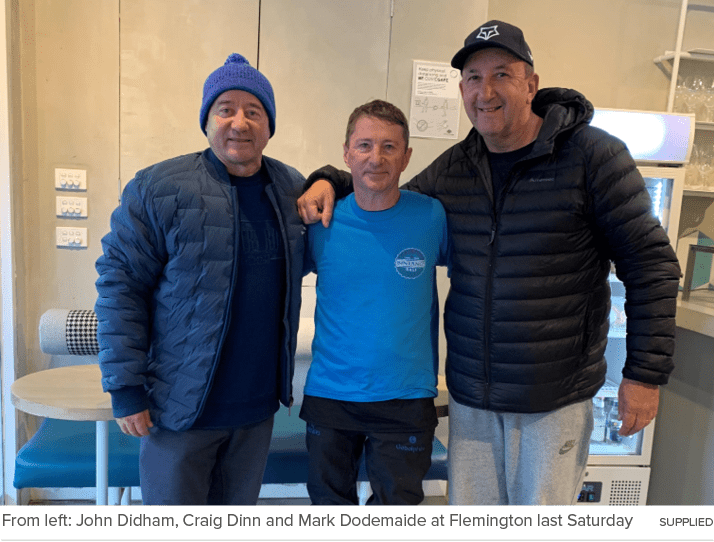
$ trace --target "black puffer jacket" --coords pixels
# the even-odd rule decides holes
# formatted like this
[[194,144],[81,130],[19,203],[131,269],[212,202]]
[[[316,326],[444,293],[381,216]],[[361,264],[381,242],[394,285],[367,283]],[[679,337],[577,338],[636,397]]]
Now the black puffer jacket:
[[679,266],[665,231],[651,213],[651,203],[642,178],[623,142],[589,124],[594,108],[580,93],[565,89],[545,89],[538,92],[532,108],[545,120],[531,153],[515,165],[500,201],[494,202],[485,142],[473,129],[465,140],[448,149],[405,187],[440,199],[447,213],[453,248],[453,265],[444,321],[447,343],[446,377],[450,392],[457,402],[476,408],[515,412],[546,412],[593,396],[605,381],[606,368],[604,357],[609,322],[610,290],[607,279],[612,261],[627,290],[627,356],[624,377],[652,384],[666,384],[672,365]]

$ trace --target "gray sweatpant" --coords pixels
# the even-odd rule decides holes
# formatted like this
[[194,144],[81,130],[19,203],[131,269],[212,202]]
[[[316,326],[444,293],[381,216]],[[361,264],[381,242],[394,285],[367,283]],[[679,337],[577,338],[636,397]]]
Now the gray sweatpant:
[[593,427],[592,401],[588,399],[551,412],[528,414],[497,412],[471,408],[458,403],[449,397],[449,503],[455,505],[565,505],[574,504],[581,489],[588,457],[590,438]]

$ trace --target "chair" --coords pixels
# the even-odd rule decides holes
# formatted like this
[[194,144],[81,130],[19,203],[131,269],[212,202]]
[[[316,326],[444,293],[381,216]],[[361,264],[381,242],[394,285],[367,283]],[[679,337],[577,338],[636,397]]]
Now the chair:
[[[33,436],[19,451],[16,458],[13,485],[17,488],[28,488],[69,487],[73,488],[94,487],[96,478],[95,438],[96,426],[94,422],[71,421],[46,418]],[[139,486],[138,458],[139,454],[139,439],[124,435],[116,424],[112,423],[109,430],[109,486],[116,488],[129,488]],[[128,501],[130,492],[125,492]]]
[[[96,482],[96,424],[92,422],[62,420],[46,418],[35,433],[19,451],[16,458],[13,485],[17,488],[69,488],[94,487]],[[93,310],[78,310],[50,309],[41,318],[39,329],[41,350],[46,353],[58,355],[96,355],[99,350],[96,338],[97,320]],[[122,493],[122,502],[128,504],[131,498],[130,488],[139,486],[139,439],[124,435],[116,423],[109,423],[109,487],[113,489],[110,501],[115,505],[119,500],[118,494]]]

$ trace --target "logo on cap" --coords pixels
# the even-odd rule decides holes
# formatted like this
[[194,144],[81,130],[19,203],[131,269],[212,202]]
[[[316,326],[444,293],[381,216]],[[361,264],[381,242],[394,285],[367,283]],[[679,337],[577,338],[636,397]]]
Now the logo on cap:
[[497,25],[487,27],[482,27],[479,33],[476,38],[477,39],[489,40],[491,38],[495,36],[500,35],[497,29]]

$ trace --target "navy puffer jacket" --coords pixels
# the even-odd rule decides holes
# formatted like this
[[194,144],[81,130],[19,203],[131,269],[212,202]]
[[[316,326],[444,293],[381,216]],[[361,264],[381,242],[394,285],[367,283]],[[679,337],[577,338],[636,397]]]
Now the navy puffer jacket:
[[[446,151],[404,187],[439,199],[446,210],[453,248],[450,292],[446,302],[444,324],[447,341],[446,377],[449,390],[455,401],[471,407],[499,411],[530,413],[548,411],[593,397],[605,381],[606,365],[604,357],[609,323],[610,293],[608,278],[612,261],[626,289],[627,355],[623,376],[650,384],[665,384],[673,368],[676,301],[680,268],[665,231],[651,213],[651,201],[639,171],[623,142],[588,124],[594,108],[582,95],[573,90],[552,88],[539,91],[531,107],[544,121],[532,151],[514,166],[500,201],[494,201],[486,144],[476,131]],[[348,189],[352,177],[329,166],[310,174],[309,183],[319,178],[329,178],[342,196]]]
[[[111,230],[102,241],[104,253],[97,261],[97,302],[99,357],[104,391],[118,393],[129,390],[135,394],[134,405],[123,406],[124,412],[115,410],[117,418],[150,408],[153,423],[170,430],[183,430],[191,426],[202,408],[219,358],[227,326],[227,315],[235,270],[233,266],[239,265],[237,221],[238,201],[227,177],[216,171],[205,151],[174,158],[140,171],[124,190],[121,206],[112,214]],[[290,405],[300,306],[305,229],[296,210],[296,201],[304,183],[303,177],[295,170],[276,160],[263,156],[271,181],[266,190],[278,216],[286,252],[287,282],[280,366],[280,401]]]

